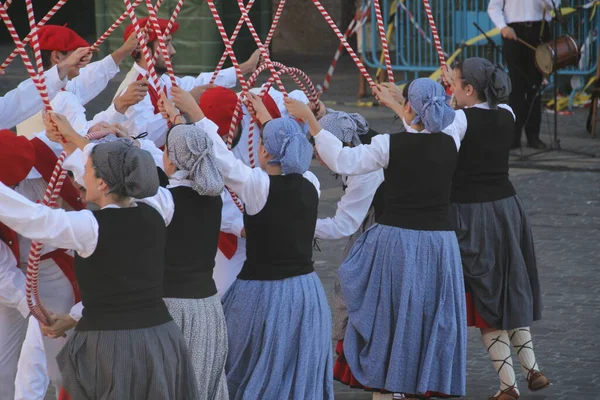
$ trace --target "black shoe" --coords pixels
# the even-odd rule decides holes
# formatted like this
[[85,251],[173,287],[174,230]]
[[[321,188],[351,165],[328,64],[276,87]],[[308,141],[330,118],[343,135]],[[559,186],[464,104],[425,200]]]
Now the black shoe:
[[539,150],[542,150],[547,149],[547,145],[539,139],[534,139],[533,141],[528,143],[527,146],[527,147]]

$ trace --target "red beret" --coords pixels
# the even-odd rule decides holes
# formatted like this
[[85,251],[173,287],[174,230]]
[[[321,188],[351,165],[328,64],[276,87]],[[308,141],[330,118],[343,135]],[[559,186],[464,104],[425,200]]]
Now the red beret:
[[18,136],[12,131],[4,129],[0,131],[0,181],[8,186],[13,186],[25,179],[34,165],[35,159],[35,150],[32,144],[28,138],[24,136]]
[[[219,127],[218,131],[219,135],[224,136],[229,133],[231,121],[238,101],[238,97],[234,91],[220,86],[206,90],[200,98],[199,104],[202,111],[206,117],[215,123]],[[277,105],[272,97],[267,93],[262,99],[263,103],[273,118],[280,118],[281,114]]]
[[38,31],[39,42],[41,51],[42,50],[66,52],[75,50],[84,47],[88,47],[89,45],[84,39],[75,32],[67,27],[55,25],[43,25]]
[[[129,24],[126,28],[124,32],[124,41],[127,41],[130,35],[135,32],[134,24]],[[169,20],[160,18],[157,18],[162,33],[164,33],[167,27]],[[148,29],[148,41],[152,42],[158,39],[154,29]],[[142,29],[148,24],[149,18],[147,17],[138,20],[139,27]],[[179,28],[179,24],[174,21],[170,34],[175,34]]]
[[238,96],[233,90],[218,86],[207,90],[200,97],[199,105],[204,115],[218,126],[218,132],[220,136],[224,136],[229,133],[231,121],[238,101]]

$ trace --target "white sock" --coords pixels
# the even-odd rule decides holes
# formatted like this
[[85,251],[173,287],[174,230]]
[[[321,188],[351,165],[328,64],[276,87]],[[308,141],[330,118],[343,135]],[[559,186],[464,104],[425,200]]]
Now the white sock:
[[490,359],[493,363],[494,367],[498,373],[500,380],[500,390],[503,391],[513,386],[518,392],[515,375],[512,362],[511,351],[508,333],[503,330],[498,330],[490,333],[483,334],[481,338],[483,344],[488,352]]
[[530,370],[539,371],[539,367],[537,363],[533,347],[532,339],[529,327],[524,327],[511,330],[509,332],[510,341],[518,355],[520,360],[522,371],[527,379]]

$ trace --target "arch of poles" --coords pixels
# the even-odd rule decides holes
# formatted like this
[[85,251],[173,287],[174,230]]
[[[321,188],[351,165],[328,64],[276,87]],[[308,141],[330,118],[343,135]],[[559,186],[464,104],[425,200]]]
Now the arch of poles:
[[[317,102],[321,93],[317,90],[308,76],[301,70],[272,61],[267,50],[284,9],[286,0],[280,0],[265,42],[262,42],[251,21],[248,13],[256,0],[249,0],[245,6],[243,0],[237,0],[241,16],[231,36],[228,36],[213,0],[206,0],[225,46],[225,50],[212,76],[211,83],[215,81],[227,58],[231,59],[243,91],[233,116],[226,144],[231,148],[234,135],[240,122],[240,118],[244,97],[255,84],[260,74],[268,69],[271,75],[258,96],[263,97],[274,83],[286,98],[287,92],[281,80],[282,75],[289,75],[293,80],[305,93],[311,102]],[[0,66],[0,71],[5,69],[19,54],[40,95],[46,112],[52,112],[45,79],[38,36],[38,29],[47,23],[50,19],[68,0],[59,0],[53,8],[36,24],[32,0],[25,0],[30,31],[24,39],[20,39],[7,12],[13,0],[6,0],[0,7],[0,17],[6,26],[15,44],[16,48]],[[158,52],[153,57],[146,42],[144,30],[140,26],[134,10],[144,2],[149,13],[149,26],[156,34],[159,44],[159,49],[163,56],[172,85],[176,86],[175,74],[164,37],[169,35],[185,0],[178,0],[164,33],[160,29],[156,14],[165,0],[157,0],[155,5],[151,0],[124,0],[125,10],[121,15],[96,41],[90,48],[94,52],[128,18],[133,25],[135,33],[142,49],[142,54],[148,67],[149,80],[156,88],[160,87],[159,79],[154,66]],[[31,314],[43,324],[49,325],[53,323],[51,315],[44,307],[39,296],[38,283],[40,256],[43,245],[38,242],[33,242],[30,249],[26,274],[26,293],[27,303]],[[260,52],[263,63],[246,81],[243,75],[232,46],[244,24],[246,24]],[[68,172],[61,167],[67,155],[65,151],[59,156],[41,204],[54,208]],[[375,83],[355,52],[347,41],[348,33],[342,33],[319,0],[311,0],[337,36],[343,46],[348,52],[370,86],[374,87]],[[389,81],[394,83],[393,70],[379,0],[372,0]],[[447,71],[446,61],[428,0],[423,0],[442,69]],[[250,164],[255,167],[253,147],[255,118],[253,117],[250,125],[248,137]],[[30,60],[26,48],[28,44],[32,47],[36,66]],[[243,206],[235,194],[228,189],[239,209],[243,212]],[[90,139],[97,139],[106,135],[100,133],[86,136]],[[446,75],[442,74],[445,86],[449,84]]]

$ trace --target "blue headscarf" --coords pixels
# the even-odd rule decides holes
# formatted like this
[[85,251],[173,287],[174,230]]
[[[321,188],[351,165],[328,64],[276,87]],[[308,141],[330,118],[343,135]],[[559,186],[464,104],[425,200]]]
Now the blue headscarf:
[[313,149],[307,139],[302,127],[293,118],[277,118],[269,122],[264,126],[262,134],[263,145],[268,153],[273,156],[273,160],[269,161],[269,164],[281,164],[283,174],[302,174],[308,170],[313,154]]
[[417,114],[411,125],[415,125],[421,121],[429,132],[440,132],[454,121],[455,113],[454,109],[448,104],[449,98],[446,94],[442,85],[428,78],[418,78],[411,82],[408,92],[408,99],[411,107]]

